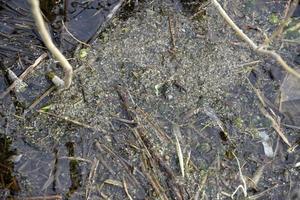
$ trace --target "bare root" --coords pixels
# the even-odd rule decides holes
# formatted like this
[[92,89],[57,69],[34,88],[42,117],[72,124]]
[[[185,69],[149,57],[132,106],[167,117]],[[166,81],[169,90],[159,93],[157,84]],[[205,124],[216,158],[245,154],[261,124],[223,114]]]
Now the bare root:
[[72,81],[73,69],[69,62],[68,61],[65,57],[58,49],[54,44],[48,32],[40,10],[39,0],[28,0],[31,6],[32,14],[36,24],[37,28],[38,31],[45,45],[51,53],[55,59],[59,62],[62,67],[64,71],[64,76],[65,74],[63,81],[64,81],[63,88],[67,89],[68,88],[70,87]]

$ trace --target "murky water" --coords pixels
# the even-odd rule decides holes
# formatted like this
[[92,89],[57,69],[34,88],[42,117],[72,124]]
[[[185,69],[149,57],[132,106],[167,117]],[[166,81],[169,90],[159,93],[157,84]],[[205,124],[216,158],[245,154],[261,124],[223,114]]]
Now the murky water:
[[[52,84],[43,76],[51,69],[58,70],[53,61],[46,59],[26,81],[28,86],[24,92],[10,92],[0,103],[0,198],[5,199],[160,199],[227,199],[242,182],[239,175],[237,157],[247,185],[247,196],[257,199],[298,199],[299,183],[299,129],[296,124],[280,126],[294,148],[292,152],[273,129],[271,122],[261,112],[262,108],[281,117],[283,125],[288,122],[277,106],[280,86],[286,74],[272,59],[259,56],[250,50],[223,21],[212,5],[198,0],[133,1],[123,6],[119,14],[99,36],[107,15],[121,1],[113,0],[77,1],[66,0],[59,3],[55,1],[43,1],[43,9],[49,21],[49,26],[55,41],[73,60],[74,67],[85,66],[74,78],[72,87],[67,91],[52,93],[29,112],[28,107]],[[44,51],[36,33],[26,2],[19,0],[1,1],[0,22],[0,54],[2,70],[0,74],[0,94],[12,82],[7,78],[5,69],[10,68],[18,75]],[[244,31],[258,43],[263,41],[262,30],[269,34],[277,27],[276,20],[282,18],[286,1],[232,1],[221,3]],[[296,66],[299,47],[293,43],[300,37],[293,33],[284,38],[287,42],[278,41],[271,44],[291,65]],[[90,48],[84,47],[79,55],[71,50],[79,44],[63,30],[62,20],[77,39],[88,43],[97,38]],[[263,94],[268,106],[262,107],[253,88],[258,88]],[[184,178],[181,170],[177,141],[179,141],[184,163]],[[235,199],[244,199],[244,194],[241,190],[235,195]],[[203,5],[205,10],[198,10]],[[21,22],[17,27],[15,21]]]

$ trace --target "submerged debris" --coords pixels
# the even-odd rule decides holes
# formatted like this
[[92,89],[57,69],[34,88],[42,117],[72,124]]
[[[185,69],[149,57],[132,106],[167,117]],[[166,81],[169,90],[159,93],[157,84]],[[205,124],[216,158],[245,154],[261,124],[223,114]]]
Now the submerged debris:
[[300,122],[300,87],[299,80],[296,78],[290,75],[286,75],[286,76],[280,88],[281,93],[280,104],[280,110],[285,116],[284,122],[289,125],[299,126]]
[[[11,138],[9,149],[5,154],[14,153],[8,160],[13,161],[13,165],[7,165],[11,178],[0,190],[4,197],[21,198],[38,198],[42,196],[61,199],[194,199],[285,199],[296,196],[299,183],[299,152],[298,133],[296,129],[286,127],[281,120],[281,115],[276,104],[277,94],[280,84],[276,77],[283,77],[283,72],[273,60],[252,53],[246,46],[225,23],[212,4],[195,1],[165,0],[139,1],[131,0],[131,5],[139,4],[137,8],[130,8],[130,13],[114,19],[108,28],[88,49],[77,49],[75,59],[80,66],[75,70],[74,85],[71,89],[51,96],[52,86],[48,90],[49,83],[41,81],[41,75],[55,67],[55,63],[48,60],[35,70],[26,81],[29,87],[39,84],[34,94],[24,92],[32,101],[27,104],[22,105],[18,95],[12,92],[0,101],[0,133]],[[262,0],[252,1],[230,1],[221,1],[224,8],[245,33],[258,43],[263,41],[260,30],[268,32],[270,25],[268,15],[276,11],[274,4],[279,5],[281,13],[286,6],[284,1],[267,2]],[[291,63],[296,53],[295,47],[284,44],[279,47],[281,55]],[[182,10],[184,2],[196,2],[192,9]],[[18,194],[9,186],[15,179],[19,185]],[[15,73],[25,71],[15,65],[11,70]],[[202,18],[194,18],[200,2],[199,8]],[[86,7],[91,0],[73,7]],[[291,143],[291,149],[277,134]],[[251,80],[253,87],[248,83],[249,73],[253,76]],[[35,99],[36,96],[45,96],[44,89],[49,97]],[[277,49],[277,41],[272,41],[272,48]],[[1,84],[10,81],[0,76]],[[35,109],[24,113],[22,107]],[[273,76],[273,69],[277,69],[279,76]],[[120,1],[110,0],[103,3],[115,3]],[[258,29],[247,29],[248,25]],[[277,140],[276,146],[270,143]],[[272,131],[272,125],[278,133]],[[260,10],[253,9],[256,5]]]
[[264,150],[265,155],[270,158],[273,158],[274,157],[274,153],[272,145],[272,142],[270,138],[266,132],[264,131],[260,131],[262,132],[259,132],[260,137],[261,137]]

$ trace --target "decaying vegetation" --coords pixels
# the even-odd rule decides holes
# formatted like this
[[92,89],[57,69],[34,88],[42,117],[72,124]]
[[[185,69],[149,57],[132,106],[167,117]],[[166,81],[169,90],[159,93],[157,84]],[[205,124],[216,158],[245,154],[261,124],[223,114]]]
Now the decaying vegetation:
[[[25,200],[44,199],[160,199],[164,200],[173,199],[297,199],[299,187],[299,127],[285,124],[279,108],[280,101],[276,96],[281,82],[266,75],[267,66],[276,71],[282,67],[281,78],[286,73],[298,79],[300,76],[286,52],[292,54],[290,49],[282,47],[277,52],[276,39],[284,37],[284,31],[299,1],[288,0],[284,5],[282,21],[272,28],[273,32],[263,31],[272,26],[262,19],[263,28],[256,27],[253,35],[250,28],[246,33],[244,23],[258,20],[254,14],[249,20],[239,16],[246,2],[233,0],[221,6],[218,0],[205,1],[153,1],[149,2],[127,1],[127,13],[121,13],[99,37],[96,43],[80,51],[75,52],[78,64],[74,71],[73,84],[70,88],[73,71],[70,65],[57,50],[52,51],[53,45],[44,24],[35,0],[31,0],[38,27],[44,27],[39,31],[47,48],[55,57],[64,59],[67,63],[64,69],[65,75],[63,87],[68,89],[52,96],[56,86],[51,86],[48,90],[32,101],[26,104],[22,114],[13,113],[6,116],[7,120],[5,134],[16,138],[23,137],[25,142],[19,142],[21,161],[16,161],[16,155],[9,159],[16,164],[16,171],[24,176],[24,183],[13,177],[10,185],[26,188],[34,192],[30,194],[21,190],[17,196]],[[47,57],[43,53],[18,79],[14,80],[10,87],[0,94],[0,99],[8,100],[9,95],[20,81],[24,81],[26,76],[34,76],[32,72]],[[16,130],[11,131],[9,125],[16,122]],[[16,136],[13,132],[19,132],[22,136]],[[0,184],[8,187],[0,178]],[[268,9],[261,11],[268,13]],[[248,45],[253,52],[248,50]]]

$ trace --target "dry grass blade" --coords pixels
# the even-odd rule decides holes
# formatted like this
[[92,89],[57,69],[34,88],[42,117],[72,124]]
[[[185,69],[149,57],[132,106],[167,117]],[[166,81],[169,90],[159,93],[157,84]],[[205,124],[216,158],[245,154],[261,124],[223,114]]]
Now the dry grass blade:
[[56,118],[61,119],[68,122],[76,125],[81,126],[85,128],[90,129],[96,131],[102,131],[104,130],[100,130],[97,128],[89,125],[70,118],[66,116],[63,116],[57,115],[53,113],[47,112],[40,110],[36,111],[39,113],[48,115]]
[[177,51],[176,50],[176,42],[175,35],[176,21],[173,17],[169,16],[168,18],[168,22],[169,30],[171,38],[171,42],[172,46],[170,50],[173,52]]
[[46,97],[57,88],[54,86],[52,86],[46,90],[42,95],[36,98],[28,108],[28,110],[30,110],[34,108]]
[[158,196],[159,194],[160,199],[164,200],[168,200],[168,198],[165,193],[162,187],[157,179],[152,176],[148,173],[146,172],[145,174],[148,179],[150,183],[153,187],[155,191],[157,194]]
[[239,185],[233,193],[232,192],[231,198],[234,199],[233,196],[234,198],[234,196],[241,187],[242,190],[245,198],[246,197],[248,196],[247,191],[247,185],[242,172],[240,163],[236,155],[233,152],[233,155],[235,158],[237,162],[238,166],[240,180],[242,181],[242,185]]
[[255,195],[247,197],[251,200],[262,199],[263,196],[272,190],[278,187],[280,185],[277,184],[275,185],[274,186],[267,189]]
[[[125,159],[120,156],[115,152],[111,149],[105,145],[100,143],[99,141],[95,141],[95,145],[99,150],[100,152],[105,151],[111,155],[119,161],[117,163],[121,166],[126,170],[129,176],[131,182],[134,183],[134,186],[137,187],[137,188],[141,186],[139,185],[137,180],[136,179],[132,174],[132,171],[130,171],[134,168],[135,172],[136,172],[143,177],[144,177],[144,174],[139,170],[138,169],[133,167],[132,164]],[[112,174],[116,174],[110,167],[109,170]]]
[[54,161],[52,161],[50,165],[51,165],[51,170],[48,177],[47,181],[46,181],[41,189],[43,191],[44,191],[53,183],[54,179],[54,174],[53,170],[55,167],[56,163],[55,159]]
[[255,187],[257,186],[263,174],[265,167],[265,165],[263,165],[259,167],[254,174],[254,175],[252,179],[253,182]]
[[94,163],[90,160],[79,157],[65,156],[61,156],[63,157],[59,157],[59,159],[64,159],[78,161],[89,163],[92,164],[90,163]]
[[249,80],[248,81],[253,89],[262,105],[261,107],[260,105],[260,110],[262,114],[272,122],[272,126],[274,129],[286,144],[290,147],[291,147],[291,145],[287,138],[283,132],[280,126],[280,125],[274,117],[272,117],[266,109],[267,105],[264,97],[260,90],[259,90],[253,86]]
[[93,161],[93,164],[92,164],[88,179],[87,178],[86,191],[85,196],[86,198],[84,199],[88,200],[90,199],[90,195],[93,182],[94,184],[97,169],[98,169],[99,162],[100,161],[95,158]]
[[123,179],[123,186],[126,194],[129,200],[133,200],[133,199],[129,193],[128,190],[127,184],[125,179]]
[[81,41],[74,36],[68,29],[65,25],[64,21],[62,19],[61,22],[64,28],[69,35],[75,40],[79,43],[86,46],[90,47],[92,46],[86,43]]
[[151,117],[151,116],[141,109],[142,108],[137,107],[136,111],[140,112],[141,114],[148,123],[155,129],[158,134],[157,135],[163,143],[164,142],[168,142],[172,139],[157,125]]
[[[145,126],[143,126],[142,119],[150,125],[156,131],[158,138],[163,139],[162,142],[171,141],[170,137],[163,131],[160,128],[154,120],[150,119],[149,115],[140,108],[135,105],[135,109],[131,109],[129,98],[127,98],[131,96],[128,91],[124,92],[121,87],[117,86],[116,89],[120,98],[123,108],[128,114],[130,119],[133,119],[137,124],[137,128],[133,128],[131,129],[133,133],[136,138],[139,145],[142,150],[141,158],[142,164],[142,169],[143,175],[145,175],[149,182],[152,186],[159,197],[159,198],[164,200],[168,198],[166,191],[173,193],[176,199],[181,200],[183,199],[183,194],[184,192],[182,188],[176,181],[175,175],[170,167],[166,163],[162,158],[160,154],[153,148],[153,142],[147,139],[150,134]],[[166,180],[164,182],[171,188],[165,189],[161,186],[160,180],[162,176],[166,176]]]
[[[54,85],[52,86],[45,91],[42,95],[36,98],[33,102],[28,108],[28,110],[34,109],[43,99],[51,94],[56,88],[56,86]],[[86,65],[82,65],[82,66],[78,68],[75,70],[74,71],[74,75],[81,71],[82,70],[88,66]]]
[[288,23],[291,17],[295,11],[299,3],[299,0],[288,0],[288,2],[286,4],[286,8],[284,13],[284,17],[282,21],[280,22],[278,28],[277,26],[277,30],[274,31],[268,40],[267,39],[264,43],[265,46],[269,44],[269,42],[272,42],[273,40],[274,39],[282,36],[282,31],[283,33],[284,28]]
[[122,188],[123,188],[123,185],[121,181],[111,179],[107,179],[103,182],[106,184],[116,186]]
[[175,135],[176,143],[176,149],[179,161],[181,172],[182,177],[184,178],[185,176],[185,169],[183,155],[182,151],[178,137],[180,137],[181,133],[180,135],[180,129],[178,125],[177,124],[173,124],[173,131]]
[[198,200],[200,195],[200,193],[203,189],[205,186],[206,182],[208,178],[208,173],[206,173],[202,179],[201,184],[200,184],[198,189],[194,197],[194,200]]
[[181,170],[182,177],[184,178],[185,176],[184,161],[182,152],[180,144],[177,136],[175,134],[176,142],[176,148],[178,157]]
[[159,197],[159,198],[163,200],[167,200],[168,198],[165,193],[163,188],[160,184],[155,175],[151,172],[151,168],[148,163],[149,161],[149,159],[145,153],[142,153],[141,156],[141,168],[143,173],[149,182],[150,184],[153,188],[155,192]]
[[29,197],[23,199],[25,200],[61,200],[64,198],[60,195],[52,195],[48,196],[43,196]]
[[275,118],[271,116],[265,108],[261,107],[260,110],[264,116],[270,120],[272,124],[272,126],[274,129],[286,144],[290,147],[291,147],[291,145],[284,133],[280,126],[280,125]]

